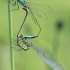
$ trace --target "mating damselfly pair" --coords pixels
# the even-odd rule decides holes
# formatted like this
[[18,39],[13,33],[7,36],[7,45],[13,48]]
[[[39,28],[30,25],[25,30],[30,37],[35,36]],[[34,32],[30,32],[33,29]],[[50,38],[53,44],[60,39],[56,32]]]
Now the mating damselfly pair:
[[17,5],[17,9],[14,10],[18,10],[19,8],[19,7],[18,3],[22,5],[23,6],[23,10],[27,11],[26,12],[26,14],[22,24],[18,32],[17,37],[17,45],[18,43],[18,38],[20,34],[20,30],[21,31],[24,24],[28,16],[28,14],[30,14],[32,18],[33,19],[35,24],[37,24],[40,30],[39,31],[37,35],[33,36],[26,36],[26,38],[30,39],[38,37],[41,31],[41,28],[37,20],[34,15],[34,14],[41,18],[46,19],[48,19],[47,13],[52,12],[52,8],[50,6],[38,4],[31,3],[27,2],[24,0],[11,0],[15,2],[14,3],[13,6]]
[[[22,24],[18,32],[17,37],[17,41],[15,40],[17,42],[17,46],[18,46],[22,49],[26,51],[27,49],[28,51],[29,47],[32,47],[39,55],[53,70],[65,70],[65,68],[58,62],[48,55],[43,52],[38,48],[31,43],[28,39],[30,39],[38,37],[41,31],[41,28],[37,20],[34,15],[35,14],[41,18],[47,19],[48,18],[47,13],[47,12],[51,12],[52,10],[53,9],[49,6],[45,5],[35,4],[27,2],[24,0],[16,0],[13,5],[16,5],[17,3],[18,8],[16,9],[20,9],[19,8],[18,2],[19,3],[23,6],[23,8],[26,12],[26,14]],[[26,20],[29,13],[30,13],[31,16],[34,21],[34,23],[38,25],[40,30],[39,31],[37,35],[35,36],[24,36],[21,34],[20,33],[21,30]],[[24,43],[27,47],[28,48],[24,48],[23,45]],[[13,1],[14,0],[12,0],[12,1]]]

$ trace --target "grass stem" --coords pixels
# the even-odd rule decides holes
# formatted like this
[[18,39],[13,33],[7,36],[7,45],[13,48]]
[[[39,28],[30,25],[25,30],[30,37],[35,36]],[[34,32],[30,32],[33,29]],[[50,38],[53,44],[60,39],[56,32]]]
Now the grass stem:
[[13,39],[13,35],[12,28],[13,30],[12,25],[12,18],[11,9],[10,0],[8,0],[8,16],[9,28],[9,35],[10,47],[10,58],[11,70],[14,70],[14,58],[12,46],[13,44],[12,45],[12,40],[10,39]]

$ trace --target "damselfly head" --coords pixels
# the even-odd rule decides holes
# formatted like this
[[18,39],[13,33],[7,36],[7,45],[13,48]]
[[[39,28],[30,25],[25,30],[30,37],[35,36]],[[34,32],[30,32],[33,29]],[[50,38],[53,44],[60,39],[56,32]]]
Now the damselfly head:
[[19,38],[23,38],[23,37],[22,33],[20,36],[19,34]]

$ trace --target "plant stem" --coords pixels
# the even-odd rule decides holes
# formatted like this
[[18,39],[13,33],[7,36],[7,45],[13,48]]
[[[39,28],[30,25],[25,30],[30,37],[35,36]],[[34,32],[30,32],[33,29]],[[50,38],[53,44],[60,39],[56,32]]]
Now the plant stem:
[[12,25],[12,16],[10,10],[11,10],[10,1],[11,0],[8,0],[8,16],[9,28],[9,35],[10,47],[10,58],[11,70],[14,70],[14,59],[13,55],[14,57],[13,52],[11,39],[13,39],[13,35],[12,28],[13,30]]
[[53,47],[52,54],[53,52],[52,56],[56,59],[57,59],[58,53],[60,46],[59,48],[61,40],[60,39],[62,31],[64,24],[63,20],[58,20],[56,23],[55,30],[55,34],[53,43]]

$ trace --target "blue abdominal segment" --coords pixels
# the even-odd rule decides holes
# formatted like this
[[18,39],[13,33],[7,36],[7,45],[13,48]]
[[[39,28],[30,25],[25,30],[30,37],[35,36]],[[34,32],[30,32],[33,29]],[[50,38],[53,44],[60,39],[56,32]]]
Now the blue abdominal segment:
[[25,36],[25,38],[29,39],[36,38],[38,36]]

